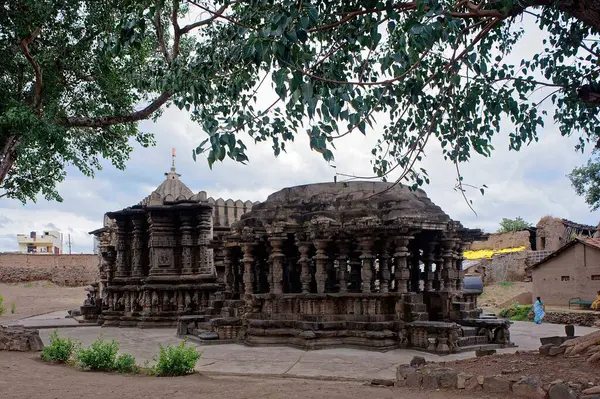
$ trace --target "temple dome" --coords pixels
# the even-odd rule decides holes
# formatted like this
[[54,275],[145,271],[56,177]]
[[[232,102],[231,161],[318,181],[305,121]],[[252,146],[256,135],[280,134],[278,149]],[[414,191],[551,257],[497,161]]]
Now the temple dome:
[[180,179],[181,175],[176,172],[174,157],[174,153],[171,167],[169,172],[164,174],[166,179],[147,197],[142,200],[138,205],[157,205],[180,201],[199,201],[202,199],[199,194],[194,194]]
[[323,222],[344,226],[363,225],[377,225],[382,226],[394,224],[413,225],[435,230],[444,230],[453,220],[429,199],[424,191],[419,189],[412,191],[408,187],[391,183],[354,181],[338,183],[319,183],[285,188],[270,195],[266,201],[253,207],[252,211],[243,215],[238,227],[242,228],[246,226],[258,228],[284,224],[289,227]]

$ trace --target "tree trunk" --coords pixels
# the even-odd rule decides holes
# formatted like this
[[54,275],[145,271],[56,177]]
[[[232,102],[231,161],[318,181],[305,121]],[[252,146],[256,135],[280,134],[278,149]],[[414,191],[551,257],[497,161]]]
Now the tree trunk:
[[560,10],[583,22],[585,24],[592,27],[597,31],[600,32],[600,0],[557,0],[554,5]]
[[1,186],[12,167],[17,157],[17,148],[20,143],[20,138],[16,136],[12,135],[8,136],[2,144],[2,149],[0,153],[0,186]]

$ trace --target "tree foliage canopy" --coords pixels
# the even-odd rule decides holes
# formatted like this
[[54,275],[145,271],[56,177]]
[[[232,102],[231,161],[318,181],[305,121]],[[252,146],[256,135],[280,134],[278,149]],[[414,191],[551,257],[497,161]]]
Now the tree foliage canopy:
[[503,218],[500,222],[500,227],[497,232],[502,233],[525,230],[529,228],[533,227],[532,224],[524,220],[520,216],[515,219],[511,219]]
[[[311,148],[321,153],[326,161],[333,161],[335,144],[347,134],[365,134],[377,124],[378,143],[372,150],[374,176],[418,186],[429,181],[426,171],[418,167],[427,145],[438,141],[445,157],[457,167],[474,153],[490,157],[493,137],[503,131],[510,131],[510,148],[516,150],[535,140],[546,122],[553,121],[564,136],[579,135],[579,151],[590,141],[596,144],[600,138],[599,44],[600,4],[597,0],[562,1],[542,0],[453,1],[447,0],[383,1],[309,1],[93,0],[10,0],[0,15],[0,49],[11,56],[0,60],[6,72],[0,80],[0,144],[0,177],[7,195],[22,199],[35,197],[39,186],[47,197],[57,197],[54,183],[64,176],[64,163],[71,163],[89,175],[100,166],[98,158],[105,157],[121,168],[131,149],[131,138],[149,146],[152,137],[137,130],[136,121],[156,116],[162,106],[173,104],[188,111],[208,135],[192,153],[206,155],[210,165],[227,157],[245,163],[247,141],[269,141],[278,156],[302,129],[309,136]],[[521,62],[514,65],[507,60],[517,42],[527,34],[520,20],[526,14],[544,33],[542,54],[524,54]],[[270,83],[277,99],[265,105],[257,92]],[[134,110],[143,101],[146,108]]]

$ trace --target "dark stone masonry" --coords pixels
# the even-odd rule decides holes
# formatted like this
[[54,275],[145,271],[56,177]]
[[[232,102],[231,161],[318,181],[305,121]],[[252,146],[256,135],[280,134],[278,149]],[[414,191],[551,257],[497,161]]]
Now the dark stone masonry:
[[101,242],[101,285],[102,308],[99,323],[106,325],[149,327],[177,325],[177,332],[205,343],[238,342],[250,345],[289,345],[310,350],[341,345],[380,350],[409,347],[444,354],[483,347],[492,349],[511,345],[508,321],[481,318],[476,302],[477,294],[463,290],[462,252],[481,231],[465,229],[460,223],[453,221],[420,190],[411,191],[407,188],[386,183],[362,182],[314,184],[287,188],[270,195],[265,202],[220,209],[217,203],[206,201],[206,193],[195,195],[181,182],[173,167],[165,182],[140,204],[117,212],[108,213],[104,228],[95,231]]

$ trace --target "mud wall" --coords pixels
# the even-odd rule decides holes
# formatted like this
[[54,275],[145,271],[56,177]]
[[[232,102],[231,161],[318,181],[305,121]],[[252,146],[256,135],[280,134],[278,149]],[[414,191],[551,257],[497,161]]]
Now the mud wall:
[[508,248],[516,248],[524,246],[526,250],[531,250],[530,235],[530,231],[515,231],[517,232],[497,233],[490,234],[486,241],[476,241],[471,244],[470,250],[484,250],[482,249],[496,250]]
[[0,282],[7,283],[47,280],[59,285],[78,286],[89,284],[98,280],[98,274],[99,256],[94,254],[56,255],[37,255],[13,253],[0,253]]

